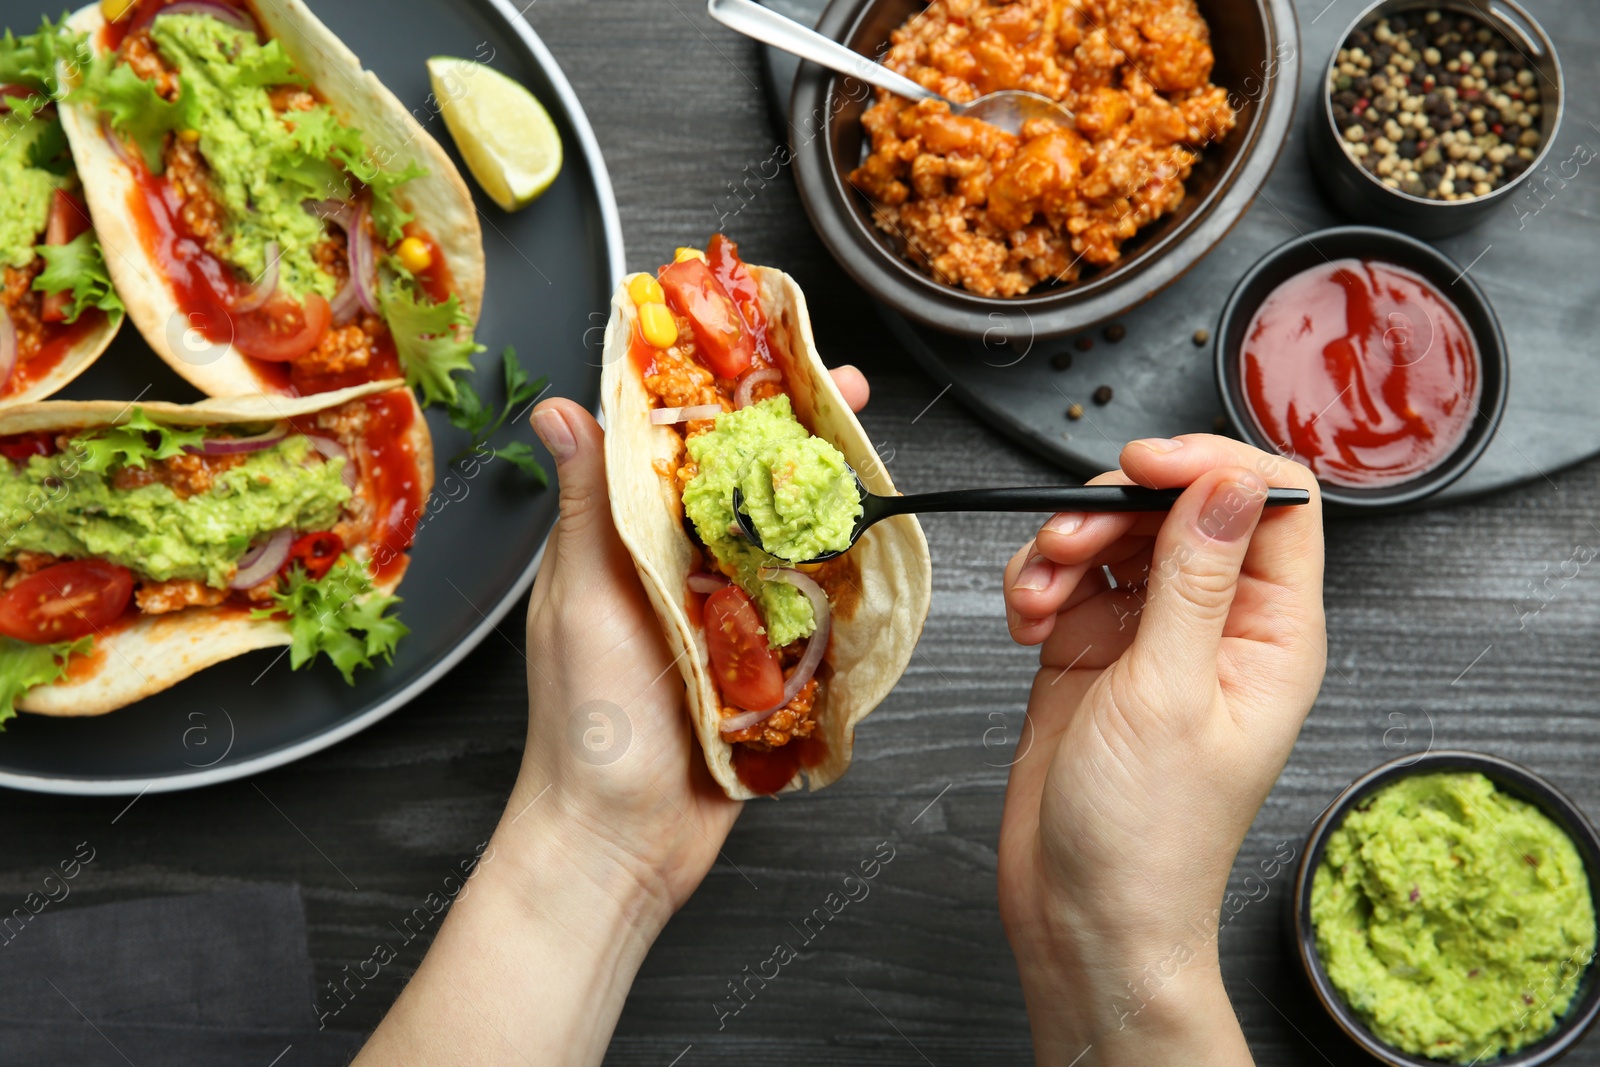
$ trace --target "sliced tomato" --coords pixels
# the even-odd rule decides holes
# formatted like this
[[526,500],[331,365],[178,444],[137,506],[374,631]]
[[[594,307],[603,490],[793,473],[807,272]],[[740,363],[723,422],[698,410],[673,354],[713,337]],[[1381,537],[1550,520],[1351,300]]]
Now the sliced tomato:
[[709,265],[713,274],[738,307],[745,325],[752,335],[756,349],[768,363],[772,362],[767,337],[766,318],[760,302],[759,289],[747,266],[739,256],[736,243],[719,233],[710,238],[707,250]]
[[129,569],[101,560],[72,560],[48,566],[19,582],[0,597],[0,633],[28,643],[41,644],[68,641],[96,633],[123,615],[133,594],[134,578]]
[[25,465],[31,456],[49,456],[56,452],[56,434],[44,432],[34,432],[0,437],[0,454],[20,465]]
[[[54,193],[45,235],[45,244],[54,246],[70,243],[89,228],[89,216],[86,208],[74,195],[58,188]],[[69,290],[46,295],[42,304],[41,319],[46,322],[64,322],[73,299]]]
[[292,544],[285,565],[291,567],[299,563],[313,580],[322,579],[344,551],[344,544],[340,535],[330,530],[303,535]]
[[290,362],[307,354],[321,341],[331,322],[331,310],[328,300],[317,294],[309,294],[301,306],[286,300],[273,300],[257,311],[238,316],[234,320],[234,346],[248,357],[270,362]]
[[784,678],[778,658],[769,647],[759,614],[751,598],[737,586],[729,585],[709,595],[704,606],[703,625],[714,677],[725,703],[747,710],[765,710],[780,703],[784,690]]
[[719,378],[736,379],[749,368],[755,349],[753,337],[734,302],[707,264],[697,258],[691,258],[666,266],[658,277],[671,306],[689,319],[703,363]]

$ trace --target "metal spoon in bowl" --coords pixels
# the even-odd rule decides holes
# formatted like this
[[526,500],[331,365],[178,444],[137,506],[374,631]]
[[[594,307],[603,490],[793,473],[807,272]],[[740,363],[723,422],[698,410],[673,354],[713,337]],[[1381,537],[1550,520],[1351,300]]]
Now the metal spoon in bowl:
[[1026,120],[1042,118],[1067,126],[1075,125],[1074,115],[1060,103],[1042,95],[1021,90],[1001,90],[987,94],[967,104],[953,101],[830,39],[752,0],[707,0],[707,10],[713,18],[737,32],[755,40],[912,100],[933,99],[948,103],[952,114],[978,119],[1017,136]]
[[[1157,489],[1117,485],[1020,487],[959,490],[899,496],[882,496],[869,494],[852,468],[863,509],[851,532],[850,545],[854,545],[869,527],[882,520],[899,514],[946,512],[1078,512],[1091,513],[1158,512],[1170,510],[1183,491],[1178,489]],[[1309,491],[1296,488],[1268,488],[1265,507],[1295,506],[1309,504]],[[742,534],[754,544],[764,548],[763,542],[750,517],[743,511],[743,490],[734,488],[732,504],[736,522]],[[847,549],[796,562],[819,563],[836,557]]]

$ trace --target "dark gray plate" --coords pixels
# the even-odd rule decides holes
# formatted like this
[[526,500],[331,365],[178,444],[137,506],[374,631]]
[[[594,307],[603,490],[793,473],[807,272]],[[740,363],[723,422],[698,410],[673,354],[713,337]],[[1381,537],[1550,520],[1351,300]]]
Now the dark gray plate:
[[[438,411],[428,414],[439,467],[429,513],[417,536],[399,613],[413,632],[401,642],[394,663],[360,675],[352,688],[325,662],[295,673],[277,648],[223,663],[129,708],[95,719],[51,719],[23,714],[0,735],[0,785],[59,793],[123,794],[190,788],[254,774],[318,751],[369,726],[416,696],[474,648],[526,591],[558,507],[555,489],[540,490],[507,464],[486,464],[472,478],[442,465],[464,442]],[[484,310],[477,336],[490,350],[479,357],[474,381],[485,398],[501,399],[498,352],[513,343],[529,373],[550,375],[551,391],[595,406],[598,398],[599,330],[623,262],[621,231],[609,178],[588,121],[564,75],[535,33],[506,0],[395,0],[378,10],[357,0],[315,0],[315,11],[455,155],[441,119],[427,111],[426,58],[437,53],[482,59],[528,86],[549,110],[564,138],[565,169],[547,194],[523,212],[508,216],[477,192],[488,264]],[[200,396],[152,353],[130,324],[98,363],[61,395],[74,398],[194,400]],[[40,8],[11,0],[0,5],[4,25],[25,33],[38,25]],[[524,419],[501,433],[536,442]]]
[[[1305,125],[1315,114],[1316,83],[1355,8],[1319,0],[1295,0],[1302,46],[1300,100],[1295,127],[1275,170],[1247,214],[1204,260],[1171,286],[1118,319],[1127,332],[1120,344],[1108,344],[1098,328],[1088,332],[1094,348],[1080,353],[1071,339],[998,349],[947,336],[882,311],[898,340],[931,377],[1007,436],[1079,476],[1115,468],[1121,445],[1132,438],[1212,431],[1223,412],[1214,382],[1211,348],[1191,342],[1197,328],[1215,334],[1219,314],[1237,279],[1272,248],[1298,235],[1353,221],[1339,215],[1316,188],[1305,148]],[[1462,234],[1432,243],[1471,272],[1494,306],[1506,337],[1511,365],[1510,394],[1503,424],[1484,456],[1461,480],[1424,503],[1443,503],[1525,482],[1600,453],[1600,365],[1592,340],[1600,334],[1600,277],[1589,267],[1600,226],[1600,54],[1590,45],[1594,26],[1591,0],[1529,0],[1527,6],[1554,40],[1568,77],[1567,111],[1547,168],[1493,218]],[[791,57],[766,50],[767,84],[781,136],[786,136],[788,97],[796,67]],[[827,0],[767,0],[796,20],[814,24]],[[1102,384],[1113,389],[1112,402],[1099,407],[1090,398]],[[1086,409],[1083,419],[1069,422],[1064,413],[1073,402]],[[1053,358],[1070,352],[1072,369],[1056,370]]]

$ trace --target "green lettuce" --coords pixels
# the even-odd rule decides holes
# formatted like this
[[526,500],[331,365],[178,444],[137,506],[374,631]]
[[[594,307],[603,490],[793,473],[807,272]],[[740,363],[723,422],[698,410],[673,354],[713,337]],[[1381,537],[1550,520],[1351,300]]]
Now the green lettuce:
[[154,85],[117,60],[113,52],[95,58],[88,68],[83,83],[69,94],[68,100],[88,99],[110,118],[112,129],[133,141],[152,174],[164,171],[163,152],[165,134],[190,126],[187,115],[189,96],[180,92],[178,100],[168,101],[157,92]]
[[379,289],[382,312],[393,336],[399,360],[408,385],[421,389],[425,404],[455,402],[458,385],[452,375],[456,370],[471,370],[471,356],[486,349],[473,339],[470,330],[472,322],[453,293],[444,303],[431,303],[417,295],[408,279],[401,277],[387,282]]
[[75,438],[69,443],[68,451],[74,454],[81,469],[93,473],[101,473],[116,467],[144,467],[149,460],[162,460],[181,454],[187,446],[199,446],[205,438],[205,429],[164,426],[151,420],[141,407],[135,406],[131,418],[121,425],[93,431]]
[[65,245],[39,245],[35,250],[45,259],[46,265],[33,283],[33,288],[52,295],[64,292],[72,293],[72,302],[67,313],[67,322],[75,323],[85,308],[96,307],[110,315],[120,315],[124,308],[114,290],[99,246],[92,231],[86,231]]
[[52,684],[65,676],[69,656],[88,654],[93,646],[93,637],[86,636],[75,641],[50,644],[31,644],[8,637],[0,637],[0,730],[4,729],[3,724],[16,716],[15,702],[35,687]]
[[321,579],[311,579],[303,568],[296,566],[289,572],[287,589],[273,594],[276,607],[253,611],[252,618],[267,619],[286,614],[291,634],[290,667],[300,669],[321,653],[327,655],[349,684],[354,684],[355,669],[372,667],[377,656],[391,663],[394,647],[410,630],[395,617],[384,614],[392,606],[401,602],[399,597],[377,592],[367,566],[347,555],[340,558]]

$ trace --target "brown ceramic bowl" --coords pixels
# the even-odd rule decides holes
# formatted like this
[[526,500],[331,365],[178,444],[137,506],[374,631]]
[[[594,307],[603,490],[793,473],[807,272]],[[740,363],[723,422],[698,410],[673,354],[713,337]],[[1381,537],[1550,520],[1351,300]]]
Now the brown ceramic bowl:
[[[791,99],[790,137],[800,195],[813,225],[838,262],[866,291],[909,319],[941,331],[994,342],[1059,337],[1120,314],[1179,277],[1215,246],[1246,210],[1273,167],[1292,124],[1300,70],[1298,29],[1291,0],[1198,0],[1211,29],[1216,60],[1212,81],[1228,90],[1240,121],[1221,144],[1209,147],[1186,183],[1187,195],[1179,210],[1146,227],[1123,245],[1121,261],[1074,281],[1013,298],[984,297],[938,281],[902,256],[896,244],[872,223],[870,202],[846,178],[861,160],[867,139],[859,118],[874,97],[861,83],[810,64],[801,64]],[[819,31],[865,55],[879,55],[893,31],[923,8],[922,0],[832,0],[818,24]]]

